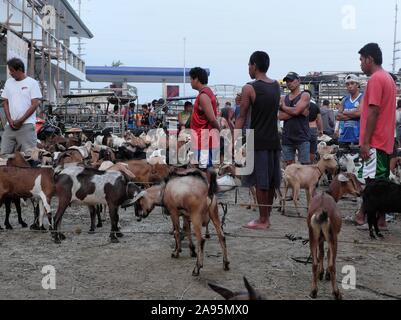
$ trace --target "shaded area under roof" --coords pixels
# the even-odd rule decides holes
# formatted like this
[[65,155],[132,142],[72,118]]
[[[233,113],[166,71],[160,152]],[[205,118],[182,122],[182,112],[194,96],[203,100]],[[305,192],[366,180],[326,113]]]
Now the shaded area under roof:
[[[144,83],[184,83],[184,68],[168,68],[146,67],[126,67],[122,66],[118,67],[110,67],[88,66],[86,68],[86,76],[88,81],[95,82],[121,82]],[[185,68],[186,82],[189,83],[190,79],[189,74],[190,68]],[[206,69],[209,76],[210,74],[210,70]]]
[[78,15],[77,13],[68,1],[69,0],[43,0],[42,2],[53,6],[59,14],[63,15],[64,19],[67,23],[67,27],[69,30],[69,36],[74,37],[88,38],[90,39],[94,37],[92,33]]

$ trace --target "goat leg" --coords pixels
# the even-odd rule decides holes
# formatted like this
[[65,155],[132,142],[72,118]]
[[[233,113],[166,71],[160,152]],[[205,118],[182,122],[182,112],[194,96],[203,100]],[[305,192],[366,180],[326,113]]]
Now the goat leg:
[[96,226],[98,228],[102,228],[103,226],[102,220],[101,213],[103,209],[103,206],[101,205],[97,205],[96,208],[96,214],[98,222]]
[[[325,279],[326,281],[330,281],[331,279],[331,274],[329,270],[329,269],[326,270]],[[327,252],[327,257],[328,261],[330,261],[332,254],[330,247],[329,245]]]
[[9,217],[11,212],[11,206],[12,200],[10,198],[6,198],[4,202],[5,204],[6,211],[5,224],[4,222],[6,230],[13,230],[13,229],[9,221]]
[[57,211],[54,220],[53,230],[51,232],[53,238],[56,244],[61,244],[61,241],[66,239],[65,238],[61,233],[57,231],[60,230],[62,218],[64,213],[67,208],[69,204],[69,202],[59,200],[59,203]]
[[194,226],[194,230],[197,240],[197,259],[195,267],[192,273],[193,276],[199,276],[200,272],[200,270],[203,266],[203,256],[205,243],[205,239],[202,236],[201,230],[202,226],[202,222],[200,220],[200,214],[195,221],[192,221],[192,222]]
[[187,235],[187,236],[189,243],[189,247],[191,255],[192,258],[196,258],[197,256],[194,243],[193,245],[191,230],[191,225],[189,219],[190,218],[184,217],[184,229]]
[[98,213],[99,208],[97,205],[96,207],[92,206],[88,206],[90,214],[91,222],[91,226],[89,232],[89,234],[94,234],[95,230],[95,226],[96,216]]
[[173,226],[175,241],[175,249],[172,254],[172,258],[177,259],[179,258],[179,255],[181,251],[181,244],[180,233],[180,229],[179,212],[174,210],[175,211],[171,211],[171,218]]
[[376,224],[377,222],[376,211],[367,210],[367,217],[369,230],[370,238],[374,240],[376,238],[373,231],[373,226],[376,219]]
[[324,276],[324,239],[321,237],[319,241],[319,280],[322,281]]
[[230,270],[229,269],[229,263],[227,251],[226,240],[225,236],[224,236],[221,224],[218,213],[218,206],[216,200],[214,199],[211,207],[209,210],[209,214],[212,221],[214,225],[220,244],[223,251],[223,269],[226,271]]
[[20,198],[16,198],[18,199],[14,199],[14,202],[16,209],[18,217],[18,222],[21,226],[22,228],[26,228],[29,226],[23,221],[22,217],[21,200]]
[[30,230],[34,230],[38,231],[40,230],[39,223],[39,210],[40,212],[39,205],[33,200],[32,199],[32,203],[34,207],[34,223],[30,226]]
[[209,230],[209,225],[210,221],[209,221],[206,226],[206,230],[205,237],[206,239],[210,239],[211,238]]
[[318,281],[318,271],[319,263],[317,253],[318,245],[318,241],[314,234],[314,230],[309,230],[310,248],[312,259],[313,264],[312,265],[312,287],[311,291],[310,296],[313,300],[317,298],[318,289],[317,285]]
[[341,300],[342,296],[337,285],[336,276],[336,268],[335,261],[336,263],[337,245],[337,240],[336,235],[333,235],[332,239],[330,239],[329,243],[331,254],[329,259],[328,270],[330,272],[333,295],[336,300]]
[[109,203],[109,212],[111,224],[111,228],[110,237],[112,243],[119,243],[118,236],[117,234],[119,230],[118,229],[118,211],[117,213],[118,208],[113,205],[110,205]]
[[384,236],[382,235],[378,226],[379,215],[383,215],[382,214],[385,216],[386,215],[382,213],[378,213],[378,214],[374,220],[374,227],[376,235],[380,238],[384,238]]

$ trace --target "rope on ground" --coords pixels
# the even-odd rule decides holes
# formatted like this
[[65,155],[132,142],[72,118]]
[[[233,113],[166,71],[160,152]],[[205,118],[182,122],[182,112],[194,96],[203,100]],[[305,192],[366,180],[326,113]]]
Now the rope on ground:
[[[266,236],[260,235],[246,235],[234,234],[225,232],[225,237],[236,238],[258,239],[275,240],[282,240],[289,241],[288,237],[284,236],[274,236],[270,235]],[[372,240],[372,242],[362,242],[358,240],[350,241],[342,240],[337,241],[340,243],[356,245],[376,246],[389,247],[401,247],[401,244],[397,244],[380,242],[376,240]],[[167,235],[171,236],[170,232],[150,231],[117,231],[122,233],[125,235]],[[26,234],[30,233],[47,234],[54,232],[50,231],[24,230],[13,230],[11,231],[0,231],[0,235],[5,234]],[[84,232],[80,228],[75,230],[59,230],[56,232],[67,234],[72,234],[79,235]],[[97,231],[89,233],[91,235],[110,234],[112,231]],[[211,236],[217,237],[217,234],[211,232]],[[192,233],[192,237],[196,234]]]

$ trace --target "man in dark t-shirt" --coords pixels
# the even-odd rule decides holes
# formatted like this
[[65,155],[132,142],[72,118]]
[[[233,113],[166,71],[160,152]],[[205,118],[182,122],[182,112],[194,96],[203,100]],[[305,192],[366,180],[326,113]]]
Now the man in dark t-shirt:
[[283,159],[287,166],[295,163],[295,155],[298,151],[298,161],[302,164],[310,164],[310,142],[309,119],[309,109],[311,96],[309,92],[302,92],[300,88],[300,78],[298,74],[290,71],[284,79],[290,92],[291,93],[281,99],[280,108],[279,119],[284,122],[282,138]]
[[249,109],[250,111],[250,129],[254,131],[254,171],[248,176],[244,176],[243,185],[249,187],[255,186],[258,204],[262,205],[259,209],[260,218],[252,221],[243,227],[251,229],[265,230],[270,227],[270,215],[275,194],[275,190],[280,189],[281,179],[280,156],[281,149],[278,131],[278,124],[277,117],[280,99],[280,87],[278,82],[268,78],[266,74],[270,65],[270,59],[267,53],[259,51],[252,54],[249,63],[249,73],[251,78],[255,81],[244,86],[242,91],[241,98],[240,115],[236,122],[236,135],[238,134],[237,130],[241,130],[245,127]]

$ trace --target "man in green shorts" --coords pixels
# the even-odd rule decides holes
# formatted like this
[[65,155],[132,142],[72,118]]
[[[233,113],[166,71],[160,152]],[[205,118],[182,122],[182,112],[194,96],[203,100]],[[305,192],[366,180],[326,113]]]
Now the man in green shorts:
[[[389,179],[390,169],[390,156],[393,152],[394,145],[394,141],[396,105],[396,95],[397,91],[396,86],[390,74],[382,68],[383,59],[380,47],[375,43],[369,43],[359,51],[362,71],[370,78],[366,90],[362,105],[361,116],[361,125],[360,140],[361,156],[364,162],[358,174],[358,178],[365,179],[367,183],[373,179]],[[364,216],[361,214],[355,219],[358,224],[364,223]],[[378,224],[385,228],[384,216]]]

